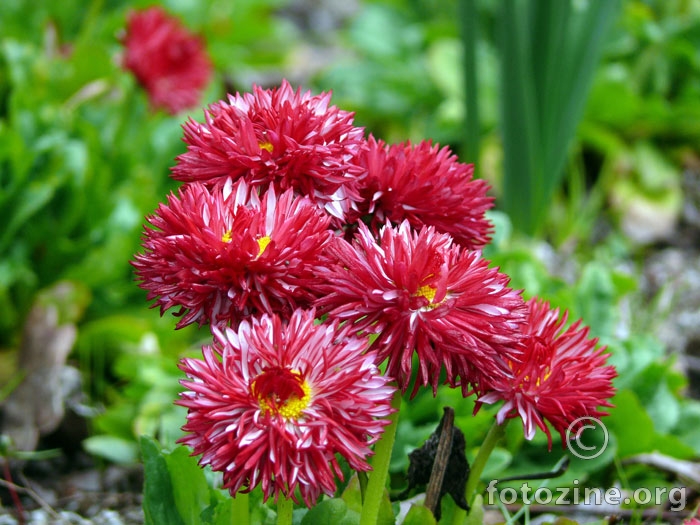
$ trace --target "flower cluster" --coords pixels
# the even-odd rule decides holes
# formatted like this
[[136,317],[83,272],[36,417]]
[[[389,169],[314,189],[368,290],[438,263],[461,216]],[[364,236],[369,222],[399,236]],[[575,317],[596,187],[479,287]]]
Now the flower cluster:
[[178,157],[171,175],[184,185],[147,218],[142,250],[132,262],[141,287],[162,313],[171,310],[180,317],[178,328],[194,323],[211,327],[213,343],[204,347],[202,358],[185,358],[180,365],[188,377],[179,403],[189,409],[184,439],[203,464],[223,473],[224,485],[233,494],[260,486],[265,498],[299,498],[312,506],[322,494],[332,495],[342,474],[336,457],[341,456],[356,471],[368,470],[372,444],[381,438],[394,394],[429,386],[435,394],[440,383],[479,394],[479,404],[505,400],[497,421],[521,415],[530,440],[537,425],[550,435],[545,420],[559,431],[579,415],[602,415],[598,407],[609,406],[615,369],[604,365],[606,356],[578,323],[565,330],[565,320],[543,302],[524,302],[520,292],[509,287],[509,278],[483,258],[480,249],[489,242],[491,226],[485,215],[493,202],[485,182],[473,178],[473,166],[459,163],[449,149],[430,143],[387,145],[353,124],[353,114],[330,105],[330,92],[312,96],[284,82],[277,88],[254,87],[251,93],[233,95],[205,109],[203,123],[190,118],[183,126],[187,151]]

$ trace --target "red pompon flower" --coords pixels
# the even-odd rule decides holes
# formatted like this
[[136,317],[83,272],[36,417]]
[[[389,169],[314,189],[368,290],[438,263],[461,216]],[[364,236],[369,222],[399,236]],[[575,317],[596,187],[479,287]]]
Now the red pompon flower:
[[315,96],[294,89],[284,80],[279,88],[266,90],[254,85],[252,93],[229,95],[228,100],[212,104],[205,112],[205,123],[200,123],[190,119],[183,127],[188,150],[177,158],[177,163],[172,169],[173,178],[184,182],[201,181],[211,184],[230,178],[245,177],[250,184],[267,186],[271,183],[281,190],[291,188],[308,197],[341,222],[358,197],[356,177],[360,170],[354,158],[365,145],[364,130],[353,125],[353,113],[343,111],[329,104],[331,93],[325,93]]
[[173,17],[159,7],[155,6],[144,10],[132,12],[129,17],[123,43],[125,50],[122,66],[133,73],[140,84],[147,92],[151,105],[155,109],[162,109],[171,114],[196,106],[200,103],[200,98],[212,75],[212,67],[202,39],[190,33],[177,18]]
[[296,488],[307,506],[314,505],[321,493],[332,496],[336,488],[335,477],[344,478],[335,454],[342,456],[354,470],[363,471],[371,469],[366,460],[371,453],[370,446],[379,439],[388,421],[385,417],[392,412],[391,399],[395,390],[374,364],[375,358],[371,352],[364,354],[369,341],[350,334],[335,323],[314,324],[314,311],[296,310],[285,327],[278,316],[243,321],[236,332],[229,328],[222,332],[214,328],[215,339],[213,345],[203,347],[204,360],[185,358],[180,366],[190,379],[181,382],[188,389],[176,403],[188,408],[187,422],[182,429],[189,434],[179,440],[193,448],[193,455],[201,455],[199,462],[223,473],[224,486],[233,496],[238,492],[248,492],[260,484],[265,499],[272,496],[296,499]]
[[376,233],[388,219],[395,225],[406,219],[416,230],[425,225],[432,225],[439,233],[449,233],[456,243],[470,249],[479,249],[489,242],[492,230],[491,223],[485,218],[485,212],[493,206],[493,198],[486,195],[489,187],[485,181],[473,178],[473,165],[461,164],[446,146],[441,149],[426,140],[414,146],[410,143],[389,145],[370,136],[367,147],[357,159],[364,171],[360,176],[360,193],[363,199],[358,206],[360,217],[370,216],[371,227]]
[[420,385],[430,384],[436,392],[443,366],[446,371],[446,382],[452,386],[460,385],[466,394],[470,383],[478,382],[481,377],[499,377],[508,371],[508,361],[519,359],[519,330],[525,314],[525,305],[519,293],[507,287],[510,278],[490,267],[478,252],[467,251],[453,244],[450,235],[437,233],[433,227],[424,227],[416,234],[405,220],[397,227],[385,226],[381,231],[378,245],[369,229],[361,222],[353,244],[336,237],[329,250],[339,263],[318,269],[327,282],[323,287],[325,294],[315,304],[332,318],[348,321],[355,329],[378,335],[371,347],[377,350],[379,362],[388,359],[387,374],[396,379],[402,391],[406,391],[413,374],[413,354],[417,354],[418,369],[413,395]]
[[235,323],[242,318],[262,312],[288,314],[298,306],[307,306],[315,297],[314,286],[317,281],[315,266],[324,260],[323,251],[333,234],[328,228],[330,218],[305,198],[295,196],[291,190],[278,197],[272,188],[259,195],[242,180],[235,184],[230,182],[212,190],[200,183],[192,183],[181,188],[178,196],[170,194],[167,204],[161,204],[154,215],[147,217],[151,227],[145,229],[142,254],[137,254],[133,262],[141,288],[148,291],[148,300],[155,300],[162,313],[171,308],[181,308],[175,315],[184,315],[178,324],[178,328],[196,322],[200,324],[226,322]]
[[566,328],[567,311],[560,318],[558,309],[551,309],[547,302],[533,298],[526,303],[529,310],[528,323],[526,327],[525,351],[521,362],[512,363],[514,375],[490,385],[487,393],[478,399],[477,409],[483,403],[505,402],[496,415],[499,425],[507,418],[521,417],[526,439],[533,439],[537,426],[547,434],[550,450],[552,446],[551,434],[544,420],[548,421],[561,436],[563,445],[566,441],[567,429],[580,418],[605,416],[607,412],[601,411],[598,407],[611,407],[609,400],[616,393],[611,380],[618,375],[613,365],[604,365],[609,354],[604,353],[605,347],[596,349],[597,339],[588,337],[589,329],[581,326],[580,320]]

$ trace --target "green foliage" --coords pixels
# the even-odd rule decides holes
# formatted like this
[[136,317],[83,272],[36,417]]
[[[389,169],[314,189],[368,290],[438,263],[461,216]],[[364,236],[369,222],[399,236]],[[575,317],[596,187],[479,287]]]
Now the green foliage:
[[[595,487],[618,481],[626,488],[669,484],[659,471],[621,462],[637,454],[657,451],[682,460],[700,455],[700,403],[685,397],[686,380],[662,346],[639,321],[646,307],[637,295],[637,276],[620,265],[636,255],[617,231],[596,247],[585,243],[608,203],[613,219],[624,225],[631,206],[643,203],[656,221],[676,219],[680,209],[682,160],[700,148],[700,11],[693,1],[612,1],[508,1],[468,0],[460,2],[377,0],[361,3],[357,14],[330,40],[347,51],[308,82],[316,90],[333,90],[333,104],[357,112],[356,121],[386,141],[434,139],[477,161],[480,172],[494,184],[501,211],[491,214],[497,231],[485,255],[511,277],[513,286],[569,311],[569,323],[581,319],[607,348],[619,372],[614,406],[604,421],[611,435],[607,451],[593,461],[575,460],[556,484],[572,486],[574,478]],[[145,294],[138,290],[128,261],[138,249],[143,220],[176,186],[167,174],[175,156],[183,151],[181,125],[186,117],[149,112],[145,96],[119,64],[119,35],[129,10],[151,4],[143,1],[80,2],[4,0],[0,13],[0,346],[5,369],[7,349],[16,350],[29,306],[61,280],[75,284],[72,296],[60,298],[62,321],[78,324],[75,354],[93,402],[104,406],[83,446],[91,454],[122,464],[143,460],[146,473],[144,507],[147,523],[245,523],[275,523],[274,505],[263,503],[260,491],[234,499],[175,442],[182,434],[185,409],[172,404],[181,390],[178,358],[198,351],[198,339],[209,337],[193,329],[173,331],[172,320],[145,309]],[[163,4],[205,38],[218,74],[202,105],[224,96],[226,90],[249,90],[251,82],[284,75],[304,34],[277,14],[286,2],[275,0],[234,2],[170,0]],[[453,389],[440,388],[436,397],[422,389],[412,401],[404,400],[390,466],[392,493],[404,487],[409,454],[433,432],[445,405],[455,408],[455,424],[466,433],[468,458],[473,461],[499,406],[474,411],[474,400]],[[543,432],[526,442],[518,421],[511,423],[482,474],[483,483],[498,477],[542,471],[562,457],[557,442],[551,453]],[[361,506],[360,486],[355,476],[337,494],[310,510],[294,509],[294,523],[358,523]],[[541,256],[545,243],[511,233],[515,230],[546,233],[557,246],[572,238],[580,243],[555,264]],[[424,507],[411,509],[405,523],[430,523]],[[394,523],[395,512],[387,498],[381,504],[380,523]],[[467,523],[480,522],[484,507],[477,501]],[[450,521],[455,506],[446,497],[443,521]],[[0,388],[2,399],[16,382]],[[572,268],[555,274],[558,265]]]
[[423,505],[412,505],[403,523],[406,525],[429,525],[437,523],[431,511]]
[[359,524],[360,518],[359,513],[349,508],[343,499],[332,498],[323,501],[308,511],[302,520],[300,525],[355,525]]
[[503,206],[519,229],[530,234],[536,233],[546,218],[547,206],[561,180],[569,148],[585,105],[588,88],[602,51],[607,28],[616,15],[619,2],[602,0],[580,3],[556,0],[535,2],[511,0],[502,3],[501,20],[501,116],[504,156]]
[[[185,150],[181,140],[184,115],[171,116],[149,110],[146,95],[120,64],[122,49],[119,39],[130,11],[151,3],[120,1],[92,2],[86,11],[84,2],[4,2],[0,14],[0,201],[0,346],[15,352],[29,307],[41,293],[64,279],[74,284],[77,296],[65,298],[60,311],[70,313],[64,321],[78,324],[78,339],[73,357],[79,362],[92,401],[107,408],[92,424],[94,434],[84,444],[91,453],[119,462],[135,462],[138,435],[159,436],[164,443],[171,444],[180,436],[184,410],[172,405],[180,388],[177,361],[198,336],[194,330],[173,331],[170,319],[159,320],[157,313],[146,311],[145,294],[137,288],[129,262],[139,249],[144,220],[177,184],[167,176],[176,156]],[[196,3],[172,0],[166,6],[193,30],[205,33],[214,60],[225,78],[253,64],[280,64],[294,34],[274,13],[282,2],[237,2],[228,6],[212,1]],[[222,79],[216,78],[201,105],[224,96]],[[15,360],[2,353],[3,371],[0,382],[11,381]]]
[[[356,514],[359,518],[362,510],[363,494],[357,474],[354,474],[345,488],[342,492],[341,498],[347,505],[348,512]],[[377,525],[392,525],[395,521],[395,517],[391,502],[387,493],[380,503],[380,507],[377,519]]]
[[[143,506],[146,524],[169,523],[184,525],[185,521],[180,514],[176,504],[173,483],[173,477],[168,468],[167,456],[161,455],[156,442],[142,437],[141,446],[143,457],[145,475],[144,492],[144,501]],[[204,473],[198,469],[195,480],[190,485],[196,491],[196,480],[204,481]],[[189,485],[191,480],[186,480]]]
[[[207,477],[211,473],[199,467],[195,458],[190,455],[190,449],[180,446],[171,449],[162,449],[158,442],[143,435],[139,443],[144,465],[145,480],[143,502],[146,523],[156,525],[166,523],[189,525],[228,525],[232,523],[243,525],[266,525],[274,523],[275,513],[262,502],[262,496],[259,491],[247,495],[239,493],[236,498],[232,498],[227,491],[214,488],[215,483]],[[344,506],[343,500],[330,500],[337,502]]]
[[411,3],[399,2],[369,2],[362,4],[360,12],[351,20],[348,30],[339,37],[340,45],[352,51],[347,57],[336,62],[317,76],[315,83],[319,89],[332,90],[335,104],[356,112],[356,121],[378,137],[388,142],[412,140],[417,141],[430,138],[442,143],[459,142],[463,115],[462,96],[463,91],[459,66],[461,59],[461,50],[454,23],[456,8],[453,2],[440,3],[439,9],[424,1]]

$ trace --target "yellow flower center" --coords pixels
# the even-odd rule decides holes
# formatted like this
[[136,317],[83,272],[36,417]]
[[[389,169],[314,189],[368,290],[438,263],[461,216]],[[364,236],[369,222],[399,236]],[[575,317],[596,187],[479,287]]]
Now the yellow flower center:
[[222,236],[221,240],[225,243],[230,243],[232,240],[232,234],[231,230],[227,230]]
[[302,414],[304,409],[308,406],[311,395],[311,389],[307,382],[303,382],[301,386],[304,393],[301,398],[293,397],[289,398],[286,402],[277,405],[270,403],[263,398],[258,399],[261,410],[266,414],[271,412],[275,412],[286,419],[298,419]]
[[434,299],[436,292],[436,288],[426,285],[419,287],[416,293],[416,296],[421,296],[427,299],[431,304]]
[[264,415],[276,414],[288,419],[297,419],[303,414],[303,410],[308,406],[311,398],[311,387],[302,377],[299,371],[277,367],[270,367],[260,374],[251,385],[251,391]]
[[257,242],[259,247],[259,251],[257,255],[258,259],[263,253],[271,241],[271,238],[268,236],[264,236],[259,238],[258,237]]
[[437,303],[434,303],[436,292],[436,288],[428,285],[423,286],[419,287],[414,296],[417,297],[422,297],[428,300],[428,304],[425,308],[431,309],[435,308],[441,304],[441,302]]
[[536,386],[538,387],[543,383],[548,380],[548,379],[551,375],[551,371],[549,367],[546,367],[545,372],[541,379],[538,377],[536,381]]
[[273,149],[273,145],[270,141],[266,141],[259,143],[260,150],[265,150],[269,152],[270,153],[272,153]]

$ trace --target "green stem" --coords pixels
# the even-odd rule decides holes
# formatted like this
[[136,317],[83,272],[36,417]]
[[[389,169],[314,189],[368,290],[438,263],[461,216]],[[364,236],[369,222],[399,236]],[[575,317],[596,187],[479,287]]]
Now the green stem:
[[249,497],[247,493],[237,493],[233,499],[232,505],[231,520],[232,525],[249,525]]
[[364,503],[365,496],[367,487],[368,477],[367,473],[362,471],[358,471],[357,473],[360,490],[361,496],[361,501]]
[[293,507],[293,503],[291,499],[280,497],[277,503],[277,525],[292,525]]
[[386,483],[396,432],[401,402],[401,392],[397,390],[392,400],[392,407],[396,411],[389,416],[390,424],[386,427],[382,436],[375,446],[375,454],[372,460],[372,470],[369,477],[360,519],[360,525],[374,525],[377,521]]
[[[473,503],[479,481],[489,458],[499,440],[504,436],[506,426],[509,420],[505,420],[504,424],[500,425],[495,421],[486,436],[471,467],[465,492],[465,499],[470,505]],[[461,525],[464,521],[466,513],[463,509],[457,508],[453,516],[452,525]]]

